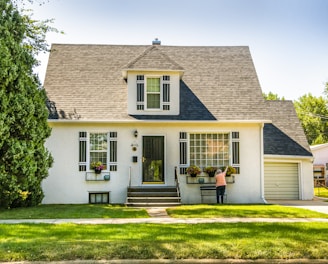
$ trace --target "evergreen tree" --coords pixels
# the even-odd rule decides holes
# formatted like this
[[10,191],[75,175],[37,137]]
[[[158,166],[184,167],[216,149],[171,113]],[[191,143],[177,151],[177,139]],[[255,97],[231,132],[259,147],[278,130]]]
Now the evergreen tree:
[[49,168],[52,163],[52,157],[43,144],[51,132],[47,122],[48,112],[45,104],[46,98],[45,92],[41,88],[38,77],[33,73],[33,69],[38,63],[35,57],[37,53],[47,47],[45,40],[45,33],[50,29],[45,22],[39,23],[35,22],[27,15],[22,14],[11,0],[0,0],[0,207],[8,208],[37,205],[42,201],[43,195],[41,184],[42,180],[47,177]]

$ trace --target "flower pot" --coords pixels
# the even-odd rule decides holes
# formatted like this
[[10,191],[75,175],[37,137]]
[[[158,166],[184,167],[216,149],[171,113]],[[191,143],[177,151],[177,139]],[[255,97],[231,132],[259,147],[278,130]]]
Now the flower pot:
[[208,172],[208,176],[210,177],[214,177],[215,175],[215,171],[211,171],[213,172]]
[[198,175],[194,173],[191,173],[190,176],[192,177],[196,177]]
[[100,174],[102,170],[96,169],[94,170],[96,174]]

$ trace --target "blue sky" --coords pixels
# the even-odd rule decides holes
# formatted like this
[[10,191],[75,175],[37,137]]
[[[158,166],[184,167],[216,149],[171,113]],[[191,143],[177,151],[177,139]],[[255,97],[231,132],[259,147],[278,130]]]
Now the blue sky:
[[[54,27],[65,32],[64,35],[50,33],[47,38],[49,43],[102,44],[128,44],[139,45],[150,44],[155,37],[159,38],[163,45],[220,46],[249,46],[263,92],[272,92],[291,100],[296,100],[301,96],[311,92],[314,96],[321,96],[328,81],[328,0],[167,0],[163,1],[143,0],[49,0],[43,5],[39,5],[40,0],[36,0],[32,7],[34,19],[44,19],[55,18]],[[43,82],[48,55],[44,55],[40,57],[42,65],[37,69]]]

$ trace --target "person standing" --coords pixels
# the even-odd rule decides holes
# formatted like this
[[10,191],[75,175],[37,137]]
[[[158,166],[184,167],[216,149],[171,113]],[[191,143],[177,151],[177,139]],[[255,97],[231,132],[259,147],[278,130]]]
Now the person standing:
[[222,173],[222,170],[218,169],[215,174],[216,185],[216,189],[217,203],[220,203],[220,200],[223,205],[225,191],[226,187],[226,182],[225,178],[228,167],[227,165],[225,169]]

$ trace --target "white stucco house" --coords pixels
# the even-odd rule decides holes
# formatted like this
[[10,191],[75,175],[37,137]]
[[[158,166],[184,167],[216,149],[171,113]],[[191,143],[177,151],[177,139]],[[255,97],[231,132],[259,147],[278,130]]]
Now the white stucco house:
[[[44,86],[48,96],[49,124],[53,130],[46,144],[54,158],[54,164],[43,183],[44,197],[43,203],[87,203],[92,202],[126,203],[131,195],[129,187],[152,192],[153,188],[161,189],[179,187],[177,194],[182,204],[210,202],[213,197],[202,197],[200,187],[214,184],[205,172],[195,178],[186,175],[186,168],[190,165],[197,165],[203,169],[208,166],[218,167],[232,165],[237,171],[227,187],[227,203],[265,203],[267,199],[295,199],[308,200],[313,198],[312,154],[291,101],[265,101],[248,47],[180,46],[165,46],[156,40],[150,45],[78,45],[54,44],[51,49]],[[99,175],[90,166],[95,161],[100,161],[106,166]]]

